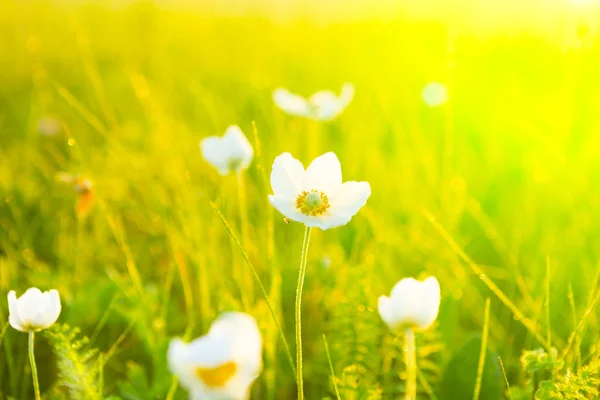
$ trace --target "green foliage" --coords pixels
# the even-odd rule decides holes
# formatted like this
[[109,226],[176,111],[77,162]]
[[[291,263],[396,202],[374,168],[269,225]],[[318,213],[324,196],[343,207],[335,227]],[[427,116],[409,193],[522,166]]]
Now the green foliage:
[[576,372],[567,370],[564,374],[558,374],[550,380],[542,381],[540,385],[540,389],[535,393],[535,400],[560,400],[564,399],[575,400],[585,400],[598,399],[600,396],[600,358],[595,358]]
[[539,372],[548,372],[562,367],[563,363],[558,360],[558,352],[556,348],[551,349],[550,353],[546,352],[542,347],[531,351],[524,351],[521,357],[522,368],[526,373],[531,374]]
[[[59,289],[64,306],[59,321],[80,327],[100,350],[112,353],[101,375],[100,359],[79,342],[72,329],[57,327],[48,334],[53,353],[42,342],[35,348],[43,396],[53,399],[94,399],[104,394],[126,399],[164,399],[172,381],[165,354],[170,338],[185,335],[189,340],[205,333],[215,317],[224,310],[243,310],[256,316],[265,339],[265,369],[254,385],[255,400],[293,399],[297,390],[274,322],[235,245],[208,204],[214,200],[237,234],[265,287],[293,352],[293,308],[302,229],[297,223],[286,224],[269,203],[261,178],[278,154],[289,151],[305,164],[325,151],[335,151],[341,160],[344,179],[369,181],[373,195],[347,226],[313,233],[303,303],[304,367],[307,399],[334,398],[321,336],[325,332],[337,381],[345,399],[397,400],[404,393],[403,337],[389,332],[377,313],[377,300],[404,276],[435,275],[440,282],[443,300],[438,321],[431,331],[417,334],[418,367],[439,400],[470,399],[480,351],[475,342],[467,353],[456,354],[472,332],[481,330],[485,297],[491,297],[488,345],[502,355],[515,400],[531,400],[534,393],[593,396],[593,363],[582,362],[600,337],[600,318],[589,300],[596,291],[600,249],[600,112],[600,42],[592,25],[585,41],[578,33],[585,18],[599,19],[591,12],[564,16],[558,26],[532,15],[538,30],[516,35],[493,35],[477,14],[457,8],[460,19],[450,24],[413,18],[411,13],[387,13],[386,18],[327,24],[303,5],[295,23],[280,21],[277,7],[263,7],[260,0],[234,1],[257,4],[274,18],[258,18],[252,12],[200,14],[160,6],[169,1],[143,1],[111,9],[102,2],[8,1],[0,6],[0,198],[0,294],[33,286]],[[238,203],[238,182],[235,176],[222,177],[199,155],[198,142],[237,123],[250,139],[254,120],[261,142],[262,170],[255,159],[243,177],[248,202]],[[306,95],[322,89],[338,90],[344,81],[354,82],[357,96],[337,120],[321,123],[287,115],[273,105],[272,91],[279,86]],[[25,338],[8,327],[0,351],[0,398],[31,399]],[[85,216],[75,211],[79,193],[55,178],[62,172],[84,175],[93,183],[94,203]],[[522,352],[539,346],[530,330],[551,338],[560,355],[576,326],[582,325],[562,366],[554,352]],[[448,103],[436,108],[424,105],[420,91],[433,80],[448,86]],[[497,368],[491,352],[487,358],[481,400],[497,399]],[[59,120],[63,129],[52,137],[39,134],[38,121],[45,116]],[[491,281],[516,305],[511,311],[488,286]],[[423,213],[429,211],[449,235],[443,237]],[[458,253],[463,251],[483,272],[474,274]],[[546,257],[551,258],[550,291],[545,291]],[[445,14],[449,6],[430,8],[417,0],[409,3]],[[247,207],[248,227],[241,229],[240,207]],[[419,382],[419,399],[428,399],[426,386]],[[481,2],[486,6],[502,8],[505,2]],[[0,312],[5,321],[8,307],[2,302]],[[516,9],[529,2],[508,1]],[[174,400],[188,396],[179,388]],[[462,29],[471,23],[483,31]],[[524,330],[522,315],[532,321]]]
[[339,378],[338,385],[342,399],[355,400],[382,400],[382,391],[378,383],[372,380],[372,373],[364,368],[362,365],[351,365],[344,368]]
[[103,366],[97,350],[89,347],[89,340],[85,337],[81,337],[79,328],[72,328],[67,325],[61,324],[56,324],[46,331],[45,335],[52,347],[57,359],[58,375],[58,385],[65,388],[68,392],[71,399],[85,399],[94,400],[103,398],[102,391],[103,391],[101,379]]
[[[441,383],[441,393],[443,399],[450,399],[463,400],[472,399],[475,388],[482,341],[480,337],[474,337],[465,343],[461,349],[453,356],[447,367]],[[486,350],[485,361],[485,367],[483,371],[480,399],[491,400],[498,400],[502,398],[503,388],[501,370],[497,358],[488,350]]]
[[328,332],[335,333],[336,341],[331,344],[332,350],[332,356],[336,371],[341,371],[338,383],[342,398],[354,399],[358,400],[375,399],[377,395],[382,396],[379,381],[379,374],[381,359],[381,353],[371,351],[381,344],[381,322],[379,316],[374,307],[374,296],[368,274],[362,266],[349,267],[346,283],[350,286],[344,288],[341,293],[335,296],[340,301],[331,316],[328,326]]

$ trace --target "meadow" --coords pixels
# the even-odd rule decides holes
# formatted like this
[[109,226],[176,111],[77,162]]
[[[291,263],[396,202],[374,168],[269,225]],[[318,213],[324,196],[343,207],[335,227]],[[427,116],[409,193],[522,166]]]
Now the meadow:
[[[366,204],[347,225],[327,230],[313,229],[302,301],[305,399],[399,399],[405,394],[404,335],[389,330],[378,313],[377,303],[401,278],[436,276],[442,289],[439,316],[431,329],[417,333],[418,399],[463,400],[478,399],[600,399],[600,326],[597,304],[600,299],[600,40],[595,37],[595,20],[580,19],[561,27],[561,41],[535,31],[478,34],[476,30],[452,29],[449,23],[405,17],[324,22],[305,18],[284,22],[257,15],[216,15],[161,8],[147,1],[116,9],[99,5],[62,5],[8,0],[0,11],[0,292],[58,289],[63,308],[56,325],[36,335],[35,354],[43,399],[185,399],[189,396],[170,372],[165,353],[174,336],[190,340],[205,334],[214,319],[223,311],[243,311],[256,318],[264,341],[264,369],[252,387],[252,399],[296,399],[296,378],[273,313],[294,356],[294,306],[304,227],[283,217],[269,202],[271,167],[276,156],[288,151],[307,166],[315,157],[333,150],[341,162],[344,179],[370,182],[372,193]],[[355,84],[355,98],[336,120],[321,122],[288,115],[274,105],[272,91],[280,86],[305,96],[325,88],[337,92],[346,81]],[[1,322],[0,399],[34,399],[26,335]],[[231,124],[238,124],[254,147],[254,159],[245,174],[222,176],[202,158],[198,142],[210,135],[222,135]],[[441,81],[449,91],[446,103],[430,107],[421,99],[424,85]],[[85,177],[93,186],[76,192],[64,173]],[[60,121],[58,132],[49,135],[39,132],[43,117]],[[8,303],[1,301],[0,320],[8,321]]]

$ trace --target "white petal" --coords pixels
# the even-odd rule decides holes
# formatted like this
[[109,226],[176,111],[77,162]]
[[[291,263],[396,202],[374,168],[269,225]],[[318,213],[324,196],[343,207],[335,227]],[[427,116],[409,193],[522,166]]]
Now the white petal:
[[43,303],[43,296],[41,291],[37,288],[29,288],[22,296],[18,298],[17,303],[19,311],[19,316],[24,325],[30,323],[34,324],[40,307]]
[[418,281],[411,277],[407,278],[404,278],[397,282],[393,288],[391,292],[391,296],[392,298],[396,297],[400,298],[404,298],[413,296],[413,293],[417,293]]
[[[259,329],[254,318],[247,314],[238,312],[223,313],[211,326],[208,334],[187,344],[178,339],[171,340],[167,356],[171,371],[179,377],[181,384],[189,390],[191,395],[204,399],[246,400],[249,396],[249,390],[254,380],[262,368],[262,340]],[[229,362],[234,362],[236,366],[236,371],[222,387],[208,387],[196,374],[196,367],[215,368]]]
[[332,152],[328,152],[314,159],[307,169],[304,179],[304,190],[316,190],[328,192],[334,187],[339,186],[342,182],[342,176],[341,165],[336,155]]
[[392,329],[394,329],[394,325],[393,316],[391,312],[391,299],[386,296],[380,296],[378,300],[378,310],[381,317],[384,322]]
[[396,284],[392,290],[391,299],[391,318],[394,322],[393,325],[397,327],[410,326],[416,329],[427,329],[435,320],[438,314],[440,298],[439,284],[435,278],[431,277],[423,282],[410,278],[403,279]]
[[282,214],[287,218],[297,222],[304,222],[307,217],[297,209],[295,205],[295,198],[291,198],[283,197],[275,195],[269,195],[269,200],[272,205]]
[[173,339],[170,344],[167,356],[170,368],[173,373],[179,377],[181,384],[191,392],[200,392],[204,391],[211,392],[202,380],[198,378],[195,372],[197,367],[208,368],[214,368],[232,360],[232,356],[230,347],[227,342],[227,338],[205,335],[187,344],[178,339]]
[[9,322],[12,327],[20,331],[27,331],[23,324],[19,316],[19,312],[16,295],[15,291],[11,290],[8,294],[7,299],[8,297],[9,315]]
[[292,198],[296,198],[303,190],[303,182],[305,173],[304,168],[301,162],[292,157],[291,153],[283,153],[274,159],[270,180],[273,193],[277,196]]
[[394,323],[397,326],[410,326],[416,324],[420,313],[420,294],[419,292],[420,286],[418,281],[412,278],[405,278],[397,283],[392,290],[391,295],[392,304],[391,305]]
[[330,207],[327,214],[321,217],[321,223],[319,227],[322,229],[328,229],[340,226],[346,225],[352,218],[365,204],[371,193],[370,186],[367,182],[358,182],[350,181],[338,186],[328,195],[329,199]]
[[177,338],[176,339],[172,339],[169,345],[167,353],[167,359],[171,372],[176,375],[180,375],[188,366],[186,354],[187,354],[187,345],[181,339]]
[[222,175],[226,175],[231,172],[229,163],[230,151],[220,138],[215,136],[204,138],[200,143],[201,153],[205,160],[218,169],[219,173]]
[[227,129],[223,137],[224,144],[229,150],[228,158],[229,156],[228,164],[238,164],[237,170],[242,170],[247,169],[251,162],[254,154],[252,146],[238,125],[230,125]]
[[259,374],[262,368],[262,338],[257,324],[254,318],[247,314],[239,312],[228,312],[221,315],[213,324],[209,332],[210,336],[226,337],[229,339],[229,343],[232,353],[232,359],[244,370],[244,374],[253,377]]
[[20,322],[22,321],[17,320],[13,314],[9,315],[9,322],[12,327],[17,330],[23,332],[28,332],[31,330],[30,327],[26,327]]
[[309,101],[312,106],[312,117],[315,119],[325,121],[330,120],[336,117],[341,113],[343,106],[341,101],[336,94],[328,90],[324,90],[315,93],[310,97]]
[[425,329],[432,325],[438,315],[441,296],[439,283],[435,277],[430,277],[421,283],[421,310],[419,320],[420,328]]
[[187,347],[187,359],[194,363],[194,365],[206,368],[213,368],[223,364],[233,359],[233,352],[231,347],[229,344],[229,338],[224,336],[214,336],[209,334],[199,338],[189,343]]
[[353,98],[355,93],[355,89],[353,84],[351,83],[345,83],[342,87],[341,93],[340,96],[340,100],[343,105],[343,107],[345,107],[351,102]]
[[273,95],[273,99],[275,103],[279,108],[288,113],[292,115],[301,116],[308,116],[310,111],[310,106],[306,99],[301,96],[292,93],[287,90],[282,88],[279,88],[274,91]]
[[203,382],[195,376],[195,369],[197,366],[190,354],[189,349],[190,345],[185,343],[178,338],[171,340],[167,354],[167,359],[171,372],[178,377],[181,385],[191,392],[193,392],[205,389]]
[[43,292],[43,303],[38,312],[38,316],[36,318],[34,322],[36,329],[45,329],[49,327],[54,324],[57,320],[60,314],[61,310],[61,306],[59,294],[57,290],[51,290],[48,292]]

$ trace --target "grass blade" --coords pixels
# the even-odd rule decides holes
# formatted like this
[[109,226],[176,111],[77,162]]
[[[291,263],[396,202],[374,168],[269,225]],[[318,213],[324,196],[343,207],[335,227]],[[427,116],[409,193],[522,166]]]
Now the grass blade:
[[337,383],[337,378],[336,378],[331,358],[328,345],[325,334],[322,335],[323,339],[326,353],[330,369],[331,376],[333,383],[336,396],[337,400],[341,400],[341,398],[339,390]]
[[473,400],[477,400],[479,399],[485,366],[485,362],[487,351],[487,342],[489,330],[489,322],[490,300],[489,296],[486,300],[484,315],[482,338],[480,355],[479,359],[478,370],[473,398]]
[[291,352],[273,308],[270,302],[267,294],[258,274],[248,257],[239,240],[235,235],[227,221],[215,203],[211,201],[209,203],[211,208],[219,218],[225,227],[231,238],[240,250],[247,265],[250,268],[253,275],[265,300],[276,325],[286,350],[287,357],[294,374],[296,374],[296,370]]
[[[511,310],[517,320],[519,320],[523,325],[537,341],[550,352],[551,346],[547,341],[539,332],[535,323],[525,316],[521,310],[514,304],[490,278],[487,277],[481,281],[498,297],[501,302]],[[455,251],[461,260],[468,265],[472,272],[478,276],[483,275],[483,270],[475,263],[471,259],[454,240],[448,232],[442,227],[434,216],[425,209],[421,209],[424,215],[438,232],[447,242],[451,248]]]

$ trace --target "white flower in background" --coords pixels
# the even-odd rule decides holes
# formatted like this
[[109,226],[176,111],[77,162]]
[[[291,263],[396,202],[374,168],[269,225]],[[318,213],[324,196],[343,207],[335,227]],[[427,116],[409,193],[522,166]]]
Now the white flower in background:
[[201,152],[205,160],[215,167],[221,175],[227,175],[232,172],[239,172],[248,168],[253,158],[254,153],[252,146],[240,128],[236,125],[230,125],[222,137],[213,136],[203,139],[200,143]]
[[436,277],[429,277],[423,281],[419,281],[412,278],[406,278],[399,281],[393,288],[390,297],[384,296],[380,296],[378,304],[378,309],[381,316],[384,321],[391,329],[400,331],[405,329],[424,330],[431,326],[436,319],[438,314],[440,302],[440,287]]
[[54,136],[62,130],[62,125],[61,121],[53,118],[47,117],[41,117],[38,122],[38,129],[39,133],[45,136]]
[[178,376],[181,383],[190,393],[190,398],[209,400],[213,399],[226,400],[245,400],[249,398],[250,387],[262,370],[262,340],[259,329],[254,318],[247,314],[239,312],[229,312],[221,315],[213,323],[207,334],[187,344],[179,339],[173,339],[170,344],[167,357],[171,371]]
[[13,328],[23,332],[35,332],[49,327],[55,323],[59,316],[61,311],[61,305],[58,290],[52,290],[42,293],[38,288],[29,288],[22,296],[17,299],[15,291],[8,292],[9,318],[9,323]]
[[422,98],[425,103],[430,107],[436,107],[441,105],[447,102],[448,98],[448,91],[445,85],[439,82],[430,82],[423,87],[422,94]]
[[331,120],[340,115],[353,99],[355,90],[351,83],[345,83],[339,96],[332,91],[328,90],[319,91],[315,93],[307,99],[299,95],[289,92],[287,89],[281,88],[276,89],[273,94],[273,98],[276,105],[281,109],[290,115],[299,116],[321,121]]
[[290,153],[283,153],[274,160],[270,180],[274,195],[269,195],[269,199],[272,205],[287,218],[304,224],[308,227],[318,227],[323,230],[347,224],[351,219],[365,204],[371,193],[370,183],[350,181],[342,184],[342,175],[340,162],[334,153],[330,152],[315,159],[305,171],[301,162],[293,158]]

